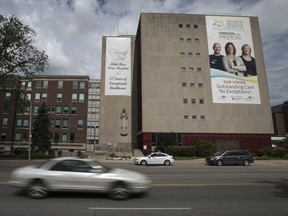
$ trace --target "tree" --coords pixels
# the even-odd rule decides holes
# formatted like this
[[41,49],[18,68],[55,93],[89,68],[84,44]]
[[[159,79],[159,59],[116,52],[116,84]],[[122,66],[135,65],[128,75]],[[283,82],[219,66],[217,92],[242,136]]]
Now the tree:
[[38,114],[33,124],[32,135],[32,151],[43,152],[49,151],[51,149],[50,134],[49,127],[50,129],[50,121],[49,117],[48,108],[46,104],[42,103],[38,110]]
[[33,38],[36,37],[36,32],[31,28],[16,17],[12,16],[7,18],[1,15],[0,16],[0,89],[4,90],[8,90],[12,89],[15,85],[16,80],[18,76],[22,75],[30,77],[39,72],[43,72],[48,64],[48,57],[45,53],[45,51],[39,51],[33,44]]
[[14,16],[6,18],[0,14],[0,90],[11,94],[9,105],[13,107],[14,112],[11,141],[11,154],[13,154],[13,148],[16,116],[17,114],[17,109],[21,104],[27,104],[25,98],[25,90],[21,88],[20,76],[33,77],[36,73],[44,71],[46,66],[48,66],[48,57],[45,53],[45,51],[39,51],[33,44],[33,40],[37,33],[30,27]]

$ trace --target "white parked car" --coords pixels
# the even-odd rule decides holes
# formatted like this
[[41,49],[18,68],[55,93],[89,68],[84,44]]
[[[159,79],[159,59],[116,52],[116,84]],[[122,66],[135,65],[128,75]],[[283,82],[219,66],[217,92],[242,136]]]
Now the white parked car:
[[59,158],[52,159],[38,166],[29,166],[15,169],[11,174],[10,180],[10,184],[26,189],[27,194],[32,198],[43,198],[48,195],[48,192],[53,191],[105,192],[110,194],[113,199],[119,199],[119,200],[128,198],[130,194],[137,193],[145,193],[151,186],[151,180],[144,175],[137,172],[122,169],[112,168],[108,168],[93,160],[87,159],[82,159],[71,157],[65,157]]
[[134,159],[134,164],[136,165],[140,164],[141,165],[156,165],[156,164],[160,165],[164,165],[168,166],[173,164],[174,162],[173,156],[160,152],[155,152],[148,155],[149,156],[138,157]]

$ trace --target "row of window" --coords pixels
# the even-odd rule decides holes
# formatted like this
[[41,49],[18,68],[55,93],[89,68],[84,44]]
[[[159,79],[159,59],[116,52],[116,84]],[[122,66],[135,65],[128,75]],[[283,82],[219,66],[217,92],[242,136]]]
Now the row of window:
[[[186,53],[184,52],[180,52],[180,57],[185,57],[186,55]],[[188,52],[187,55],[189,57],[193,57],[193,53],[192,52]],[[196,57],[199,57],[197,58],[201,57],[200,53],[196,53]]]
[[[193,120],[197,120],[198,119],[197,115],[192,115],[191,118]],[[189,120],[189,115],[184,115],[184,120]],[[200,120],[205,120],[205,116],[203,115],[201,115],[200,118]]]
[[[185,28],[185,27],[189,29],[192,28],[191,24],[178,24],[178,27],[181,28]],[[198,29],[198,25],[196,24],[194,24],[193,27],[194,29]]]
[[[182,43],[186,42],[185,41],[188,43],[192,43],[192,38],[186,38],[186,40],[185,39],[181,37],[180,39],[179,37],[179,42]],[[194,41],[196,44],[199,44],[200,42],[199,38],[195,38]]]
[[[190,67],[186,68],[187,67],[181,67],[180,70],[182,72],[194,72],[194,67]],[[202,72],[202,68],[199,67],[195,70],[199,73]]]
[[[203,83],[190,83],[189,86],[192,87],[201,87],[202,88],[203,87]],[[188,84],[186,83],[182,83],[182,87],[188,87]]]
[[[66,129],[69,127],[69,119],[50,119],[50,123],[51,127]],[[79,129],[83,129],[84,121],[82,119],[78,119],[77,122],[77,128]]]
[[[72,81],[72,88],[75,89],[85,89],[86,83],[86,81],[81,81],[76,80]],[[35,83],[35,87],[38,88],[48,88],[49,82],[48,80],[36,80]],[[22,81],[21,84],[22,87],[26,89],[31,89],[32,87],[32,81]],[[89,88],[100,88],[100,82],[92,82],[90,83],[89,84]],[[61,89],[64,88],[64,82],[63,80],[59,80],[57,83],[57,88]]]
[[[50,134],[50,137],[54,143],[74,143],[75,141],[75,134],[73,133],[67,134],[69,133],[53,133],[55,134]],[[27,141],[27,137],[23,137],[23,134],[21,133],[15,133],[15,141]],[[90,144],[99,144],[98,136],[97,138],[96,136],[94,140],[94,138],[88,139],[87,143],[88,142]],[[7,137],[6,133],[1,133],[0,137],[0,141],[6,141],[6,137]]]
[[[186,104],[188,103],[188,99],[187,98],[183,98],[183,103]],[[191,103],[194,104],[196,104],[197,99],[196,101],[196,99],[191,99]],[[199,104],[204,104],[204,99],[199,99]]]

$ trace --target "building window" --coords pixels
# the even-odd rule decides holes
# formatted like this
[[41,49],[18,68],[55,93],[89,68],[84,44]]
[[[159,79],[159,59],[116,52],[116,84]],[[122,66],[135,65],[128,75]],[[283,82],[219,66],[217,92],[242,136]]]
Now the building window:
[[72,106],[71,107],[71,114],[76,114],[77,107],[74,105]]
[[181,67],[181,72],[186,72],[186,67]]
[[72,93],[72,102],[77,102],[77,94],[76,93]]
[[62,102],[62,93],[57,93],[57,102]]
[[193,57],[193,53],[192,52],[188,52],[188,57]]
[[56,119],[55,122],[55,128],[60,128],[60,119]]
[[35,105],[34,108],[33,113],[38,113],[39,107],[40,106]]
[[183,57],[185,56],[185,52],[180,52],[180,56]]
[[54,125],[54,120],[52,119],[50,119],[50,126],[53,127]]
[[200,40],[199,42],[199,38],[195,38],[195,43],[199,44]]
[[203,83],[198,83],[198,87],[203,87]]
[[182,87],[187,87],[187,83],[182,83]]
[[195,87],[195,83],[190,83],[190,87]]
[[44,80],[43,83],[43,88],[48,88],[48,80]]
[[5,141],[6,139],[6,133],[1,133],[1,141]]
[[54,133],[54,142],[57,143],[59,142],[59,133]]
[[59,105],[55,107],[55,113],[57,114],[61,114],[62,110],[61,109],[61,105],[60,107]]
[[196,53],[196,57],[200,57],[200,53]]
[[24,119],[23,122],[23,127],[27,128],[29,125],[29,120],[28,119]]
[[99,89],[100,87],[100,82],[90,82],[89,84],[89,88],[92,89]]
[[63,133],[62,136],[62,143],[67,143],[68,141],[68,137],[67,133]]
[[42,93],[42,102],[47,102],[47,93]]
[[17,119],[16,127],[17,125],[17,127],[21,127],[22,125],[22,119]]
[[188,103],[188,99],[184,98],[183,101],[184,104],[187,104]]
[[59,81],[58,82],[58,88],[61,89],[63,88],[63,81],[61,80]]
[[194,68],[193,67],[189,67],[189,72],[194,72]]
[[179,38],[179,42],[182,42],[180,43],[184,42],[184,38]]
[[179,24],[178,26],[179,28],[183,28],[183,24]]
[[95,114],[96,112],[96,108],[92,107],[94,108],[89,107],[88,110],[88,114]]
[[35,102],[39,102],[40,100],[40,93],[35,93]]
[[191,99],[191,103],[194,104],[196,104],[196,99]]
[[68,123],[69,123],[68,119],[63,119],[62,128],[68,128]]
[[7,92],[5,96],[5,100],[10,100],[11,96],[11,93],[9,92]]
[[79,95],[79,102],[84,102],[84,94],[82,93],[80,94]]
[[77,128],[83,128],[83,120],[78,120]]
[[194,27],[194,29],[198,29],[198,25],[195,24]]
[[75,135],[76,134],[72,133],[70,135],[70,143],[74,143],[75,141]]
[[81,89],[85,89],[85,82],[84,81],[80,81],[79,84],[79,88]]
[[201,68],[197,68],[197,72],[201,72],[203,70]]
[[204,104],[204,99],[199,99],[199,103],[202,104]]
[[38,80],[36,82],[36,88],[41,88],[42,84],[42,81]]
[[16,133],[15,136],[15,141],[20,141],[21,137],[21,133]]
[[201,120],[205,120],[205,116],[201,116],[200,118]]
[[69,115],[69,106],[64,106],[63,110],[63,114],[67,115],[68,113]]
[[187,38],[187,42],[190,43],[192,42],[192,39],[191,38]]
[[78,81],[73,81],[72,86],[73,89],[77,89],[78,87]]
[[184,115],[184,120],[188,120],[189,116],[188,115]]
[[186,28],[190,28],[191,27],[190,24],[186,24]]
[[32,88],[32,83],[33,82],[29,81],[27,83],[27,88],[30,89]]
[[197,120],[197,116],[196,115],[192,115],[192,120]]

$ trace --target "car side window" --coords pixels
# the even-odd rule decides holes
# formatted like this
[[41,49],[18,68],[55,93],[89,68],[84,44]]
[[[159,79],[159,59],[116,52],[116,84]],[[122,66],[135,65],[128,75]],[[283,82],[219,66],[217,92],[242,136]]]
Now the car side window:
[[72,160],[64,160],[66,161],[62,161],[54,165],[51,169],[51,170],[56,171],[76,172],[88,172],[93,168],[86,163],[82,161]]
[[159,157],[165,157],[166,155],[160,153],[156,156]]

